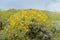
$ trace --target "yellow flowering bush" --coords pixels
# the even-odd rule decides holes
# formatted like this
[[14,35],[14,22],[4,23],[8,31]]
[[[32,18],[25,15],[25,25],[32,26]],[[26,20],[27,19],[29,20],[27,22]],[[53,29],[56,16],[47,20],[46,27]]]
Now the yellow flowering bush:
[[[18,12],[10,16],[10,18],[8,19],[9,24],[11,24],[9,26],[10,26],[9,29],[7,31],[9,34],[13,34],[11,35],[11,38],[14,37],[14,39],[17,39],[17,40],[33,40],[34,39],[34,40],[42,40],[42,39],[45,40],[46,39],[46,40],[49,40],[48,38],[50,38],[50,40],[51,40],[52,37],[52,35],[50,35],[51,33],[52,26],[51,26],[51,22],[48,17],[45,13],[38,10],[35,10],[35,9],[29,9],[29,10],[28,9],[26,10],[26,9],[18,11]],[[45,38],[45,35],[48,36],[47,39]],[[53,31],[55,31],[53,30]],[[13,36],[13,35],[15,35]],[[50,35],[50,37],[49,36]],[[41,36],[42,36],[42,37]],[[41,37],[41,38],[40,38]],[[43,38],[44,38],[44,39]]]
[[9,21],[10,24],[12,28],[16,27],[16,25],[18,29],[22,29],[26,31],[27,33],[28,29],[28,25],[33,23],[40,24],[46,21],[48,17],[47,18],[47,14],[46,16],[43,12],[38,12],[38,10],[33,10],[35,9],[31,10],[21,10],[14,14],[15,15],[10,16]]

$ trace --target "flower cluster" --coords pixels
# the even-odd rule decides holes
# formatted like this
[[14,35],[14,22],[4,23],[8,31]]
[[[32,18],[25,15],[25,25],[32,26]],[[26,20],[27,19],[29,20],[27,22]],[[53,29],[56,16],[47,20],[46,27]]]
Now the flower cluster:
[[22,10],[18,12],[11,16],[10,15],[9,22],[12,28],[16,27],[16,25],[18,29],[25,29],[23,30],[28,31],[28,25],[31,24],[36,23],[37,24],[41,24],[41,23],[46,21],[48,17],[43,13],[42,12],[38,12],[38,10]]

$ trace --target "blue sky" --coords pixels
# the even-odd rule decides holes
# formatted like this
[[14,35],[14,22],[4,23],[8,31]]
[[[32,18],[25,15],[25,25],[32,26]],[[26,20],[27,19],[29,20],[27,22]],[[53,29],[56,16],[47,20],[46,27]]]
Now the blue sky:
[[60,0],[0,0],[0,9],[7,9],[11,8],[22,9],[30,9],[28,8],[36,9],[45,10],[56,11],[60,11]]

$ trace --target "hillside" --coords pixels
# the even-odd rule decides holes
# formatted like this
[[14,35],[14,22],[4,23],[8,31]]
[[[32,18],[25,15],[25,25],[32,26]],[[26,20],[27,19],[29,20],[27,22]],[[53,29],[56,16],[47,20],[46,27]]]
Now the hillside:
[[[16,9],[9,9],[9,10],[0,10],[0,36],[1,38],[0,39],[4,40],[7,39],[7,40],[59,40],[60,39],[60,34],[59,33],[60,33],[60,13],[59,12],[46,11],[46,10],[37,10],[37,9],[18,9],[17,11]],[[41,38],[39,39],[39,37],[44,36]],[[48,35],[50,35],[50,37]],[[50,33],[51,33],[51,36]],[[7,37],[9,37],[7,38]],[[46,38],[48,38],[46,39]],[[39,31],[39,32],[38,31]],[[45,32],[46,32],[46,33]],[[7,34],[8,34],[8,35]],[[30,35],[29,35],[30,34]],[[6,35],[7,35],[7,36]],[[47,37],[46,37],[47,36]],[[46,37],[46,38],[45,38]],[[50,39],[49,38],[50,38]]]

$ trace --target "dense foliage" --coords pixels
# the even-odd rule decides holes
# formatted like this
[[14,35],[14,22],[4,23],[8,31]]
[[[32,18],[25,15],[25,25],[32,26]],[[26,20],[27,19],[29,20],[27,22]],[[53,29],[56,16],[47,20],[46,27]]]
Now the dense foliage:
[[[0,22],[1,20],[0,25],[0,40],[56,40],[54,38],[56,37],[54,37],[56,32],[56,28],[52,25],[52,21],[54,20],[50,19],[50,17],[46,12],[33,9],[25,9],[21,10],[9,9],[11,10],[4,11],[4,14],[2,10],[0,13],[1,17],[0,15]],[[2,13],[3,13],[3,14],[2,15]]]

